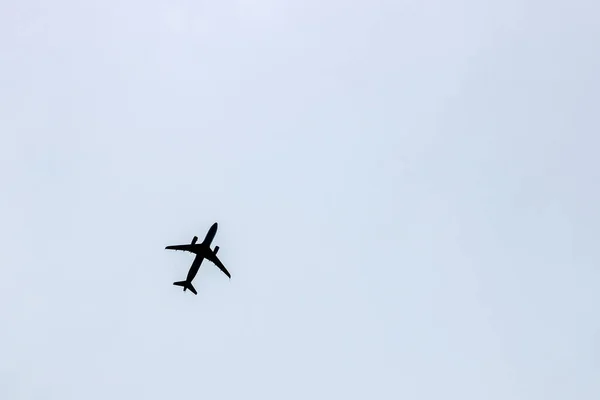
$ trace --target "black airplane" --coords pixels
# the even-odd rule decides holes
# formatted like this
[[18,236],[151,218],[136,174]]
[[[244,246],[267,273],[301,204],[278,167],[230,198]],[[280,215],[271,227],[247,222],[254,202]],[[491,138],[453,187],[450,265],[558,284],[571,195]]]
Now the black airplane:
[[197,292],[191,283],[198,271],[204,258],[207,259],[213,263],[226,275],[230,278],[232,277],[216,255],[219,249],[219,246],[215,246],[214,251],[209,247],[217,232],[218,224],[215,222],[210,228],[203,242],[197,244],[198,237],[194,235],[191,244],[167,246],[165,249],[187,251],[196,254],[196,256],[190,268],[185,281],[174,282],[173,285],[182,286],[184,291],[188,289],[197,296]]

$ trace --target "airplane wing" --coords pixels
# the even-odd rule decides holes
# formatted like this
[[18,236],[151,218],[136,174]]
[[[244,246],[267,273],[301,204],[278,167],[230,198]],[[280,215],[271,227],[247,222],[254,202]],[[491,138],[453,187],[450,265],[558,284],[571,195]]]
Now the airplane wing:
[[231,278],[231,275],[219,259],[215,253],[212,252],[207,255],[205,255],[205,258],[212,262],[214,264],[224,273],[229,277],[227,278]]
[[183,245],[173,245],[165,247],[165,249],[175,250],[186,251],[192,251],[193,245],[187,244]]

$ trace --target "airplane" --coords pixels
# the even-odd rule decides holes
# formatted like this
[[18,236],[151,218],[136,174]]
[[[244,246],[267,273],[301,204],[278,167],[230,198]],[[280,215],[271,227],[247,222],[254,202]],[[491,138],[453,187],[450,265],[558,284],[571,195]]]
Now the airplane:
[[190,244],[180,245],[170,245],[164,249],[187,251],[197,255],[196,256],[190,268],[185,281],[174,282],[173,285],[182,286],[184,292],[189,289],[194,295],[198,295],[196,289],[193,287],[192,282],[198,271],[204,258],[210,261],[214,264],[231,279],[231,275],[216,255],[219,249],[219,246],[215,246],[214,251],[210,248],[210,246],[217,232],[218,224],[215,222],[210,228],[204,239],[201,243],[197,243],[198,237],[194,236]]

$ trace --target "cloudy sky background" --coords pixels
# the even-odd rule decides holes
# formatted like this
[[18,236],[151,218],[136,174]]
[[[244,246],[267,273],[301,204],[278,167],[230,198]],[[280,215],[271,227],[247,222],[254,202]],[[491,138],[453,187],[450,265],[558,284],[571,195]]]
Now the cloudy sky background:
[[[160,399],[180,397],[214,399],[324,399],[597,400],[600,396],[600,247],[600,157],[600,45],[599,5],[592,1],[271,1],[24,1],[0,2],[0,206],[0,399]],[[171,284],[185,278],[193,256],[163,249],[204,235],[214,221],[220,222],[214,244],[233,277],[230,281],[214,266],[205,262],[194,282],[198,297]]]

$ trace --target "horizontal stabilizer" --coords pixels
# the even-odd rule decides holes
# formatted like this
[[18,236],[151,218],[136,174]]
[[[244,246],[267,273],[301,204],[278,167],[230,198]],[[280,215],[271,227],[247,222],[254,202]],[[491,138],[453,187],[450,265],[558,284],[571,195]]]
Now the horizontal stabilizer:
[[183,291],[190,290],[193,294],[197,295],[197,291],[196,290],[191,283],[192,282],[182,281],[177,281],[179,282],[174,282],[173,285],[180,286],[184,287],[183,288]]

